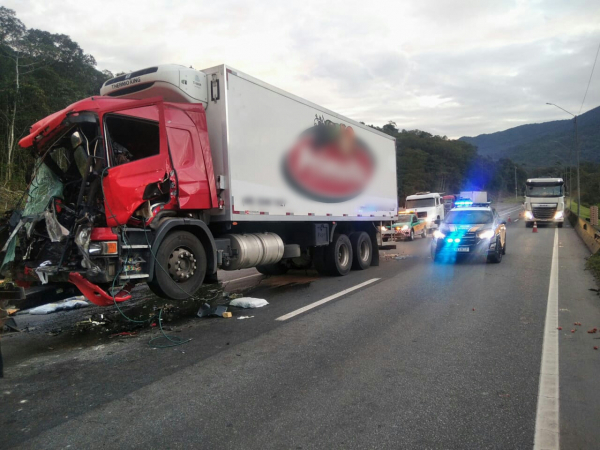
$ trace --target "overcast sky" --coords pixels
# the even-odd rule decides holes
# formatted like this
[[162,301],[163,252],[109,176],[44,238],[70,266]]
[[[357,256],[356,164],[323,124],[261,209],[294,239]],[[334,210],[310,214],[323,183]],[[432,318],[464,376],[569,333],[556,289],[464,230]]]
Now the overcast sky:
[[[419,129],[451,137],[494,132],[522,124],[570,117],[544,102],[554,102],[575,114],[579,111],[600,39],[600,0],[492,0],[300,1],[269,0],[165,1],[62,0],[57,3],[46,0],[3,0],[1,4],[14,10],[27,27],[67,34],[96,59],[100,70],[129,71],[164,63],[185,64],[200,69],[223,63],[359,121],[380,126],[393,119],[400,128]],[[582,113],[600,104],[600,61],[596,68]]]

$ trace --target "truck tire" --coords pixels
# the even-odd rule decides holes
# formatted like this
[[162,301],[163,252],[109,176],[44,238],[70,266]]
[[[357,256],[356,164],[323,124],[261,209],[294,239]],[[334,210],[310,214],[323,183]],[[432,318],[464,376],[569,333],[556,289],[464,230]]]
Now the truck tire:
[[288,269],[289,268],[280,263],[271,264],[258,266],[256,268],[261,274],[270,276],[283,275],[287,273]]
[[322,275],[337,276],[344,276],[351,270],[353,257],[352,246],[349,238],[344,234],[335,234],[332,241],[329,245],[315,248],[313,255],[313,262],[316,270]]
[[559,228],[563,228],[563,226],[564,222],[559,222],[558,224],[557,222],[557,227]]
[[526,228],[531,228],[533,226],[533,222],[526,222]]
[[191,297],[198,291],[202,284],[206,273],[207,263],[206,253],[200,241],[190,232],[175,230],[167,235],[160,245],[155,255],[155,262],[154,278],[149,284],[150,289],[158,296],[170,299],[181,300]]
[[353,256],[352,269],[357,270],[364,270],[370,267],[373,255],[373,250],[371,240],[369,236],[366,232],[355,232],[349,235],[352,248]]

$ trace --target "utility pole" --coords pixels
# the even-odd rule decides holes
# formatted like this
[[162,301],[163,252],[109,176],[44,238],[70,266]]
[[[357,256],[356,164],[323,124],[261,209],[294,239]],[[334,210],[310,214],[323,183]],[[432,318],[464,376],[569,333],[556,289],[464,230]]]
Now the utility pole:
[[578,139],[577,116],[573,114],[561,107],[553,103],[547,103],[545,104],[554,106],[562,110],[570,115],[574,118],[575,142],[575,146],[577,159],[577,215],[580,216],[580,206],[581,202],[580,197],[580,152]]
[[515,199],[516,201],[518,197],[517,194],[517,166],[515,165],[515,195]]
[[574,116],[575,138],[576,149],[577,157],[577,198],[577,212],[578,218],[580,215],[580,207],[581,203],[580,194],[580,154],[578,138],[577,116]]

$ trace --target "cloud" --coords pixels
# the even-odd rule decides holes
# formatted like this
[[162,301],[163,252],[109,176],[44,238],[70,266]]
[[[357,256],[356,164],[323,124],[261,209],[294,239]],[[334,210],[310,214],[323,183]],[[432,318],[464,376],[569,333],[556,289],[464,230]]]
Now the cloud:
[[[437,134],[455,137],[493,132],[521,124],[567,118],[560,110],[546,106],[546,102],[556,103],[573,112],[579,110],[597,47],[600,42],[600,3],[596,0],[520,0],[489,2],[477,0],[421,0],[417,2],[379,1],[364,2],[338,1],[292,1],[264,0],[260,3],[240,0],[223,0],[219,2],[169,1],[124,2],[111,0],[76,1],[64,0],[59,9],[43,0],[5,0],[5,6],[12,8],[27,26],[69,35],[97,59],[99,68],[115,72],[133,70],[161,63],[178,63],[202,69],[224,62],[274,85],[360,121],[381,125],[392,119],[402,128],[419,128]],[[600,104],[600,70],[598,66],[583,111]]]

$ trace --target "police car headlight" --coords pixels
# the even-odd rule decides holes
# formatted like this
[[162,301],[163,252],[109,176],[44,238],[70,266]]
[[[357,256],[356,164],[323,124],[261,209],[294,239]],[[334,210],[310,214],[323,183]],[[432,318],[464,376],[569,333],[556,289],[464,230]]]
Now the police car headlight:
[[495,236],[494,230],[490,230],[492,229],[488,230],[485,230],[478,233],[479,240],[480,239],[490,239]]
[[405,231],[406,231],[410,228],[406,225],[404,225],[403,227],[402,225],[402,230]]
[[442,232],[438,230],[435,230],[433,234],[434,238],[439,239],[441,239],[445,237],[445,234]]

